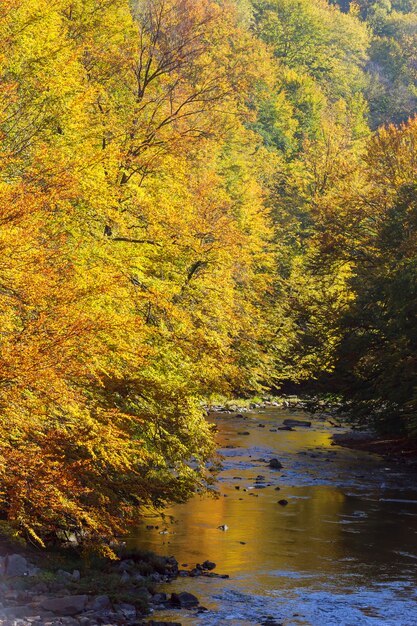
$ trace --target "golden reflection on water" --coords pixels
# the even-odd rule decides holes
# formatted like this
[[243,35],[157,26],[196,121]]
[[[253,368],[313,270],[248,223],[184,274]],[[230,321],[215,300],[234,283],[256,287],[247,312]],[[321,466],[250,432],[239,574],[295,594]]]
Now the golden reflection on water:
[[[165,513],[174,517],[174,523],[148,518],[129,543],[164,554],[172,554],[189,569],[207,559],[217,562],[217,572],[236,577],[250,574],[252,588],[266,588],[285,583],[286,587],[323,581],[338,585],[338,577],[362,578],[365,582],[383,573],[397,575],[399,552],[415,551],[415,537],[417,533],[417,508],[407,516],[399,516],[398,505],[378,501],[380,463],[377,457],[340,449],[336,450],[331,446],[330,431],[326,427],[272,432],[288,414],[271,412],[253,416],[240,422],[233,418],[222,417],[217,419],[219,430],[217,440],[225,455],[219,486],[220,496],[216,499],[196,497],[188,503],[170,508]],[[376,469],[375,497],[356,497],[349,492],[350,475],[359,469],[371,482]],[[285,466],[279,471],[271,470],[262,458],[280,458]],[[257,475],[263,475],[266,488],[255,489]],[[401,557],[405,562],[403,568],[409,571],[410,557]],[[159,525],[159,529],[145,530],[145,524]],[[287,499],[288,506],[278,504],[279,499]],[[346,488],[338,487],[341,475]],[[228,525],[228,531],[218,530],[221,525]],[[248,436],[238,435],[241,431],[250,432]],[[166,528],[169,534],[159,534]],[[265,427],[259,429],[260,421]]]
[[[222,571],[231,574],[248,569],[260,571],[264,569],[309,571],[317,568],[332,569],[334,560],[339,558],[339,541],[341,529],[337,524],[323,524],[322,517],[334,518],[343,510],[344,496],[332,489],[316,487],[307,499],[290,500],[288,507],[281,507],[276,500],[282,496],[269,487],[256,497],[249,495],[255,493],[239,491],[212,501],[205,500],[195,501],[173,511],[178,521],[172,530],[177,534],[166,536],[165,551],[174,553],[190,566],[206,558],[214,560]],[[221,524],[227,524],[230,528],[225,532],[217,529]],[[153,548],[159,547],[158,536],[154,534]],[[304,497],[308,490],[297,490],[297,495]],[[321,545],[317,551],[316,542]],[[287,498],[290,490],[286,490]]]
[[[195,497],[190,502],[166,509],[164,519],[149,517],[140,525],[128,543],[161,554],[174,555],[185,569],[190,569],[207,559],[217,563],[217,573],[230,575],[230,580],[199,578],[179,578],[168,585],[166,592],[186,590],[196,594],[210,610],[224,612],[224,602],[233,611],[243,609],[243,618],[226,622],[232,626],[260,623],[252,617],[264,609],[280,611],[291,598],[305,607],[311,594],[318,593],[320,606],[326,593],[331,597],[324,610],[332,610],[334,593],[353,598],[363,588],[393,582],[396,589],[398,581],[417,581],[417,510],[415,486],[398,494],[398,488],[404,489],[405,475],[392,473],[392,481],[378,457],[332,447],[329,428],[319,424],[315,428],[290,431],[275,431],[287,414],[273,411],[250,416],[245,420],[223,416],[216,418],[219,428],[217,440],[224,453],[224,468],[219,477],[219,495],[217,499]],[[272,471],[265,461],[275,456],[283,462],[283,470]],[[181,622],[186,626],[204,623],[192,615],[181,615]],[[300,616],[291,618],[286,624],[311,624]],[[410,504],[391,503],[386,496],[408,499]],[[364,615],[375,611],[375,607],[364,605],[360,610]],[[165,619],[177,619],[175,611],[162,614]],[[287,506],[278,505],[280,498],[289,501]],[[224,624],[215,617],[209,624]],[[228,531],[219,530],[222,525],[228,525]],[[146,531],[149,524],[159,527]],[[262,481],[266,488],[255,488]],[[317,619],[314,626],[323,626]]]
[[[345,510],[345,497],[342,492],[329,486],[292,487],[282,485],[280,491],[275,491],[283,472],[273,472],[261,462],[254,462],[254,466],[228,469],[223,472],[220,485],[221,493],[218,499],[196,498],[186,504],[173,507],[165,512],[175,517],[175,524],[166,524],[169,534],[165,535],[160,534],[163,523],[158,530],[147,531],[142,528],[138,529],[135,543],[166,554],[174,554],[180,561],[191,567],[207,558],[218,563],[218,571],[232,575],[242,571],[292,570],[306,572],[319,570],[323,572],[334,570],[336,562],[343,556],[341,534],[343,530],[339,524],[325,523],[325,519],[336,520]],[[276,455],[295,454],[298,450],[319,448],[323,451],[330,449],[329,433],[307,429],[291,432],[281,431],[272,434],[267,428],[257,428],[257,424],[249,420],[244,422],[242,429],[250,428],[250,436],[237,435],[236,424],[226,420],[221,421],[218,437],[219,446],[238,445],[256,449],[271,445]],[[259,473],[273,485],[262,489],[254,489],[254,479]],[[290,502],[283,508],[277,501],[284,498]],[[225,524],[229,527],[227,531],[222,531],[217,528]],[[253,458],[246,457],[242,448],[242,457],[253,463]],[[151,524],[159,523],[148,519]]]

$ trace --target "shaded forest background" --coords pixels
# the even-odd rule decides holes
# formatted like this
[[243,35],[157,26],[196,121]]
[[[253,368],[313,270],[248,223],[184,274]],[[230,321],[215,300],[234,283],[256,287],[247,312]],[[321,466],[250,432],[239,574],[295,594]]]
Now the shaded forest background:
[[123,532],[142,506],[181,501],[211,485],[214,446],[202,405],[218,394],[247,396],[287,384],[309,384],[343,396],[353,417],[386,432],[417,435],[417,198],[416,194],[417,100],[417,0],[364,0],[331,4],[322,0],[5,0],[0,6],[0,199],[0,305],[1,327],[0,388],[0,521],[2,528],[42,544],[74,534],[86,543]]

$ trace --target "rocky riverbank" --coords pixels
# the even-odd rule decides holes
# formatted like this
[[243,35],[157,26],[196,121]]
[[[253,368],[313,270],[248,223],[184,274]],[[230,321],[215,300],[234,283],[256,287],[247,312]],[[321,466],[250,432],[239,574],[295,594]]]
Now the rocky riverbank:
[[[164,622],[147,619],[154,611],[169,609],[187,609],[197,614],[206,611],[200,605],[197,597],[187,592],[166,594],[158,589],[160,584],[169,582],[177,577],[197,576],[222,577],[214,572],[216,565],[208,560],[188,570],[181,570],[175,557],[159,557],[149,552],[130,551],[122,555],[118,560],[102,559],[87,563],[82,560],[63,558],[62,554],[39,557],[3,549],[0,552],[0,626],[96,626],[100,624],[107,626],[181,626],[180,622]],[[65,561],[67,568],[59,567]],[[68,567],[71,562],[76,568]]]
[[386,437],[382,438],[374,432],[368,431],[364,432],[358,431],[349,431],[347,432],[334,434],[332,438],[335,444],[347,448],[369,452],[381,455],[386,459],[397,463],[399,462],[417,470],[417,440],[412,440],[408,438],[388,438]]

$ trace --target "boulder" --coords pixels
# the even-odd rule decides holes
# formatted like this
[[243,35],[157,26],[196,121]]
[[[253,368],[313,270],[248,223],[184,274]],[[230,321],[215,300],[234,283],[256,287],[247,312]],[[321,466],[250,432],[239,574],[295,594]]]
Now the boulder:
[[125,559],[123,560],[117,564],[117,568],[122,572],[127,571],[131,571],[135,566],[135,562],[131,559]]
[[137,582],[142,583],[146,580],[146,577],[138,573],[133,575],[133,580]]
[[216,568],[216,564],[215,563],[208,560],[207,560],[202,563],[202,565],[203,569],[211,571],[212,570]]
[[40,573],[41,569],[37,567],[33,566],[31,566],[29,570],[27,575],[30,577],[32,577],[36,576]]
[[162,592],[160,592],[153,595],[152,600],[153,604],[162,604],[166,602],[167,602],[167,594]]
[[279,499],[278,504],[280,504],[281,506],[285,506],[288,505],[288,501],[284,499],[280,500]]
[[31,566],[26,559],[22,556],[18,554],[12,554],[5,557],[5,575],[9,577],[17,577],[24,576],[28,574]]
[[121,574],[120,581],[124,584],[125,584],[129,583],[131,578],[127,571],[123,571],[122,576]]
[[72,580],[72,575],[70,572],[60,569],[56,571],[56,576],[62,580]]
[[202,572],[202,570],[198,568],[193,568],[189,573],[190,576],[192,577],[196,577],[201,576]]
[[111,608],[111,602],[108,596],[106,595],[102,595],[95,597],[90,603],[89,609],[95,611],[99,611],[106,610]]
[[282,463],[278,460],[278,459],[274,458],[269,461],[269,467],[272,469],[282,469],[283,467]]
[[137,614],[136,607],[133,605],[126,603],[120,603],[117,607],[118,612],[122,614],[125,619],[129,620],[133,620],[135,619]]
[[311,427],[311,421],[292,419],[285,419],[283,422],[284,426],[288,426],[293,427],[291,426],[307,427]]
[[190,608],[197,607],[199,603],[198,598],[192,594],[187,592],[182,592],[178,594],[176,593],[172,593],[171,598],[171,602],[174,606],[182,608]]
[[61,615],[74,615],[80,613],[85,609],[88,599],[88,595],[72,595],[74,596],[69,596],[50,598],[46,598],[41,601],[41,607],[45,610]]
[[137,592],[138,596],[143,600],[147,602],[151,602],[152,600],[152,595],[148,589],[144,587],[137,590]]
[[[2,609],[2,614],[6,617],[14,620],[21,619],[25,619],[26,624],[26,619],[34,616],[39,615],[38,609],[32,606],[28,605],[20,605],[16,606],[6,607]],[[15,623],[13,620],[13,624]]]

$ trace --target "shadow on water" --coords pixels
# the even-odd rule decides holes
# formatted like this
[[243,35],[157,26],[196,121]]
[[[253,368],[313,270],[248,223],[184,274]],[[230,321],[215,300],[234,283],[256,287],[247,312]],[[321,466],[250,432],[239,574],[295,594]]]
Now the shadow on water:
[[[194,578],[182,578],[170,584],[168,591],[186,590],[196,594],[209,611],[201,616],[190,613],[164,613],[160,617],[180,620],[184,624],[259,624],[269,615],[283,624],[342,625],[383,623],[397,626],[417,624],[417,598],[415,590],[417,574],[417,493],[413,476],[404,470],[388,466],[377,456],[331,446],[330,436],[334,431],[327,423],[313,421],[312,427],[286,431],[275,430],[288,415],[287,411],[272,410],[248,415],[246,419],[223,415],[215,418],[224,467],[219,477],[218,499],[196,498],[186,504],[173,507],[165,512],[174,518],[173,523],[148,519],[129,542],[165,554],[173,554],[184,567],[191,568],[208,558],[216,562],[218,572],[230,574],[230,580]],[[270,469],[267,460],[278,457],[284,467],[280,471]],[[146,524],[159,525],[158,529],[146,530]],[[283,498],[289,503],[284,506],[277,502]],[[228,525],[228,531],[218,530],[221,525]],[[292,416],[306,420],[305,414]]]

